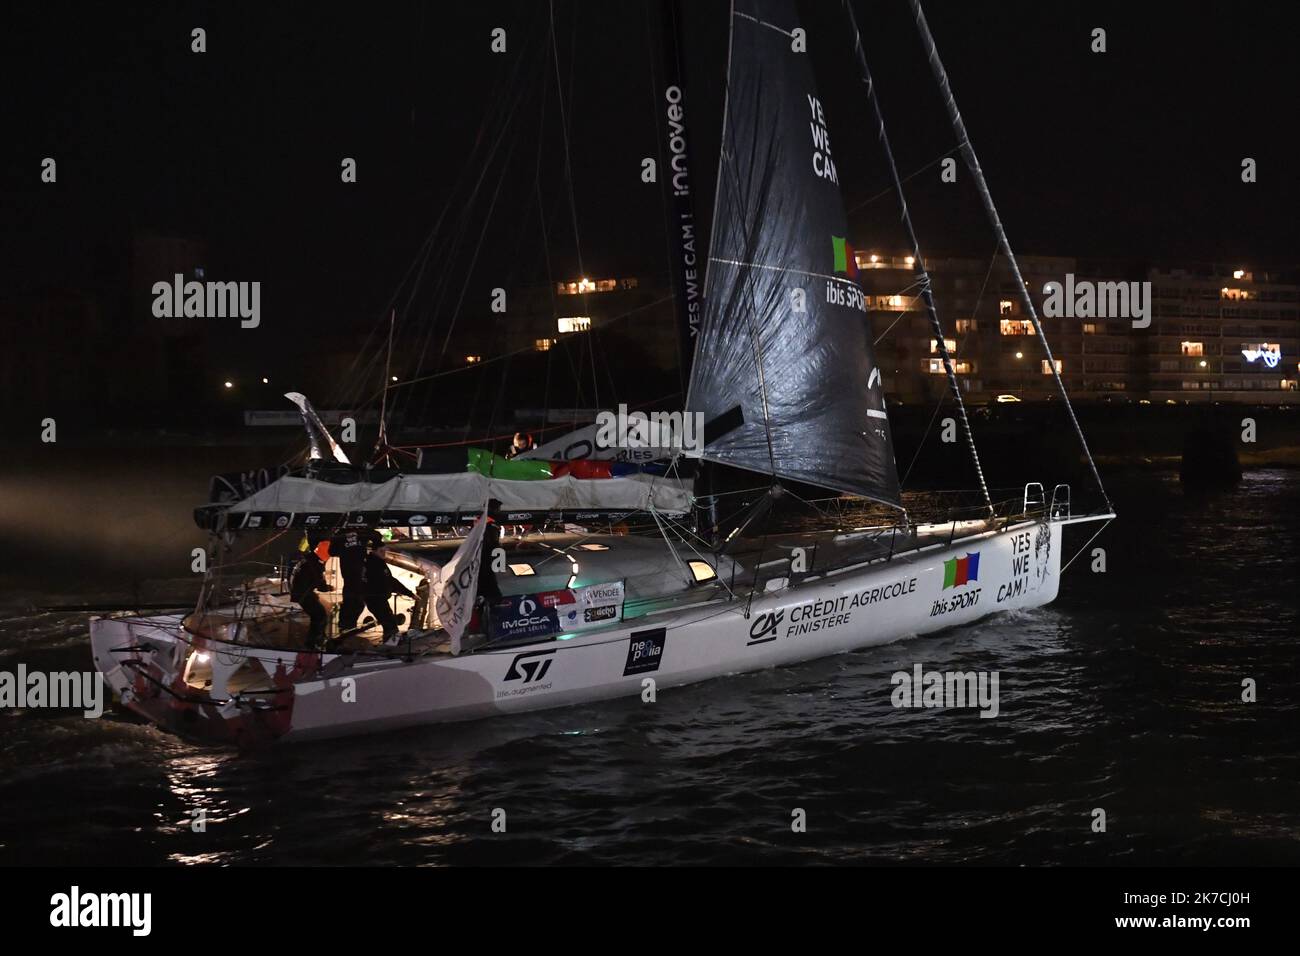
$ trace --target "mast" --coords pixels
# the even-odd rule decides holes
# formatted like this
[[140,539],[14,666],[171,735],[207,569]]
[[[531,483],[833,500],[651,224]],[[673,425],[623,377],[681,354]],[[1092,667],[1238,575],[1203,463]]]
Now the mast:
[[1002,253],[1008,260],[1023,304],[1041,343],[1052,375],[1108,512],[1113,509],[1057,368],[1030,295],[1002,224],[954,98],[946,71],[942,63],[919,0],[909,0],[922,42],[925,47],[932,72],[939,87],[965,162],[973,178]]
[[388,450],[386,427],[386,412],[387,396],[391,379],[391,361],[395,320],[395,308],[390,310],[390,327],[388,336],[386,361],[385,366],[378,435],[374,454],[376,455],[383,450],[385,462],[391,465],[391,456]]
[[905,227],[913,256],[914,268],[951,392],[957,408],[971,457],[990,518],[996,516],[987,485],[962,396],[933,297],[931,283],[912,221],[885,126],[883,113],[865,55],[860,34],[850,0],[842,0],[852,33],[856,58],[878,126],[878,137],[885,153],[894,187],[901,209],[901,220]]
[[666,209],[672,278],[679,333],[680,373],[683,389],[689,377],[702,310],[703,275],[700,266],[702,260],[695,208],[686,108],[684,53],[684,10],[682,0],[661,0],[663,66],[662,95],[658,103],[663,119],[668,162],[664,182],[668,200]]

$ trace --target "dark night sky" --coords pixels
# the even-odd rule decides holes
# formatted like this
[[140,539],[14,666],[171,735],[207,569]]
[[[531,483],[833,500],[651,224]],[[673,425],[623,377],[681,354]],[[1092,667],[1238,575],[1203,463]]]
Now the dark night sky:
[[[470,300],[492,285],[546,279],[534,181],[540,168],[554,275],[577,274],[543,1],[480,2],[294,6],[199,4],[7,7],[3,15],[4,127],[0,253],[7,292],[76,285],[113,270],[132,228],[208,238],[230,277],[262,279],[265,309],[279,315],[267,339],[300,337],[323,324],[368,327],[377,320],[435,218],[469,168],[472,148],[493,109],[508,100],[515,67],[527,78],[503,161],[488,172],[487,189],[505,180],[493,217],[477,212],[460,252],[487,226]],[[1018,252],[1294,266],[1300,257],[1294,153],[1296,37],[1274,4],[931,2],[926,9],[977,150]],[[568,114],[584,265],[590,274],[667,274],[660,195],[638,179],[640,157],[659,153],[661,136],[647,24],[657,18],[658,0],[556,0],[556,22]],[[803,6],[854,232],[861,243],[900,245],[893,195],[862,203],[887,187],[837,2],[814,0]],[[904,2],[856,3],[902,172],[909,174],[954,144]],[[700,0],[688,4],[690,106],[697,182],[711,190],[725,49],[726,3]],[[943,187],[934,168],[907,184],[925,250],[986,256],[994,245],[969,186]],[[495,25],[509,30],[511,53],[491,55],[487,35]],[[57,186],[39,183],[39,160],[49,154],[59,161]],[[339,183],[341,157],[359,160],[359,184]],[[193,26],[207,28],[209,53],[189,53]],[[1090,30],[1107,29],[1109,53],[1089,53]],[[1243,156],[1259,161],[1259,183],[1240,183]]]

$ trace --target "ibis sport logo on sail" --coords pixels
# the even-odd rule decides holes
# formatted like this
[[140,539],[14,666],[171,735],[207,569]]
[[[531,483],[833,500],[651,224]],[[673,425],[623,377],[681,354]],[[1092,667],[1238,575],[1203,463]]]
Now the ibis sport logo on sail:
[[[845,237],[831,236],[834,278],[826,278],[826,300],[828,304],[852,308],[865,313],[866,309],[865,297],[855,279],[858,275],[855,250],[848,243]],[[846,276],[848,281],[838,278],[842,275]]]

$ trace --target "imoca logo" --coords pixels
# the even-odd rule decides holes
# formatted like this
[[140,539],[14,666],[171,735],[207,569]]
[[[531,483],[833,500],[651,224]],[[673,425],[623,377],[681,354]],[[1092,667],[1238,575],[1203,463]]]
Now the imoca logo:
[[749,644],[761,643],[775,639],[777,630],[784,618],[784,610],[772,612],[765,612],[759,615],[751,626]]
[[521,653],[515,656],[505,676],[504,681],[520,680],[525,683],[540,681],[548,671],[553,659],[554,650]]

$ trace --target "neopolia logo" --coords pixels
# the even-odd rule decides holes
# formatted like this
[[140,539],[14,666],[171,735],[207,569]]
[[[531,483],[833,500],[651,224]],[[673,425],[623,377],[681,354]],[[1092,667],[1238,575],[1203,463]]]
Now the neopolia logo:
[[776,639],[778,626],[782,623],[784,616],[784,610],[772,612],[764,612],[757,617],[751,627],[749,644],[762,643]]
[[547,650],[522,653],[515,656],[505,676],[504,681],[520,680],[524,683],[532,683],[542,680],[549,668],[553,660],[554,650]]

